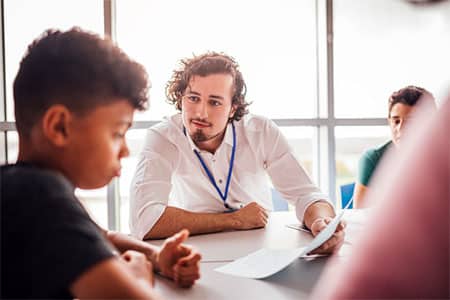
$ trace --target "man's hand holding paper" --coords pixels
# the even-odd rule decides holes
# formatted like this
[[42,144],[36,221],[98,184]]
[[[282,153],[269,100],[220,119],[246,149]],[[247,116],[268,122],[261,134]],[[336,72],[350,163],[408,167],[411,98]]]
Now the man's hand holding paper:
[[[346,222],[342,219],[337,226],[333,235],[325,242],[321,246],[317,248],[309,254],[329,254],[338,251],[344,242],[345,234],[344,229],[346,226]],[[311,231],[313,236],[317,236],[321,231],[325,229],[328,224],[334,219],[330,217],[326,217],[324,218],[319,218],[311,224]]]

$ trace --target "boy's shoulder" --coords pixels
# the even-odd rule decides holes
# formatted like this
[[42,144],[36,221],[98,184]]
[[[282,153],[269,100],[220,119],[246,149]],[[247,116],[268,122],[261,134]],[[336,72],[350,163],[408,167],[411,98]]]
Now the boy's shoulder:
[[26,163],[18,163],[10,165],[5,165],[0,167],[0,179],[3,197],[10,194],[31,194],[33,195],[46,193],[51,194],[65,192],[73,193],[74,188],[66,178],[61,174],[53,170],[45,169]]

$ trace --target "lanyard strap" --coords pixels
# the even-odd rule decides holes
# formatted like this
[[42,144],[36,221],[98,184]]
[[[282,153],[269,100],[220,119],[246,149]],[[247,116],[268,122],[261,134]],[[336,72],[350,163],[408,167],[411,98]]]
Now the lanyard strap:
[[[213,176],[200,154],[196,149],[193,150],[199,160],[209,179],[212,184],[215,188],[219,195],[223,201],[224,205],[227,209],[231,209],[231,208],[226,202],[227,197],[233,169],[235,153],[236,149],[236,137],[235,128],[233,123],[231,123],[232,127],[233,137],[233,143],[230,161],[229,169],[224,193],[222,193],[215,180]],[[185,136],[186,134],[186,129],[184,128],[183,128]]]

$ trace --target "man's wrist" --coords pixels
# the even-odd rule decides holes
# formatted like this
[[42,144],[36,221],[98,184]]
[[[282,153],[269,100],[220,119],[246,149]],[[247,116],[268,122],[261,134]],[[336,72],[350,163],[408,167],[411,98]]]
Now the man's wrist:
[[238,212],[240,211],[236,211],[234,212],[221,214],[221,217],[225,218],[225,222],[226,226],[225,230],[237,230],[241,229],[242,225],[242,223],[239,217]]

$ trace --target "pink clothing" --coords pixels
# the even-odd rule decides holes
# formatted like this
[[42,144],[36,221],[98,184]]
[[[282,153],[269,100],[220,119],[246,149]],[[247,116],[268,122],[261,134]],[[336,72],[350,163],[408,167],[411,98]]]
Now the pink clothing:
[[390,153],[388,159],[383,162],[368,196],[368,203],[381,203],[374,210],[367,224],[367,232],[353,247],[351,257],[344,261],[332,261],[320,280],[311,299],[350,299],[383,298],[395,299],[402,298],[439,298],[446,299],[450,298],[449,261],[450,249],[449,245],[450,211],[449,205],[450,199],[450,100],[449,98],[435,114],[422,114],[421,122],[416,122],[410,130],[401,151]]

